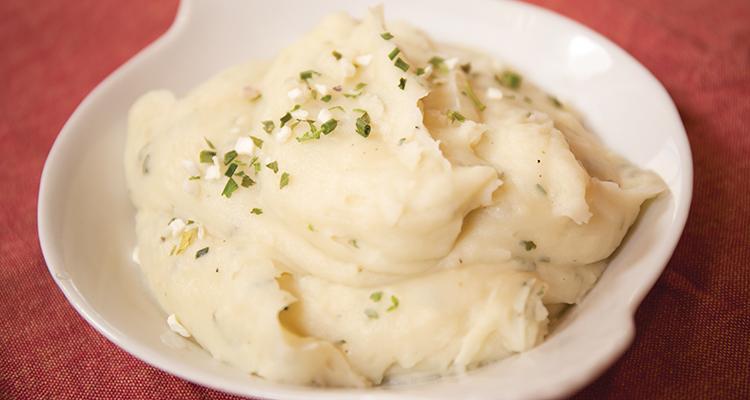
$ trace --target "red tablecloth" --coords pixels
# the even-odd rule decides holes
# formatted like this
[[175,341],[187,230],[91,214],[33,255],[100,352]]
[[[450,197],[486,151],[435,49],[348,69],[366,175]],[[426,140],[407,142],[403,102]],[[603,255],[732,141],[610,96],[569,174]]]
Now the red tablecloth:
[[[725,398],[750,399],[750,170],[750,0],[608,0],[537,0],[533,1],[590,26],[629,51],[660,79],[676,102],[690,139],[695,161],[695,193],[690,217],[681,241],[667,269],[636,314],[637,336],[630,350],[601,377],[575,397],[582,399]],[[0,5],[0,227],[0,398],[17,399],[228,399],[232,397],[185,382],[142,363],[114,346],[88,326],[66,301],[49,276],[39,248],[36,229],[36,203],[39,179],[45,157],[58,131],[80,101],[104,77],[167,29],[176,10],[176,0],[1,0]]]

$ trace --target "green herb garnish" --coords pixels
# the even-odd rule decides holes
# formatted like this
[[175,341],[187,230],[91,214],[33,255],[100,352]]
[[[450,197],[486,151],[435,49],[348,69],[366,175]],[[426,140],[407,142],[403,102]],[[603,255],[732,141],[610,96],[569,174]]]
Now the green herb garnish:
[[399,82],[398,87],[402,90],[406,89],[405,88],[406,83],[406,79],[402,77]]
[[335,50],[333,50],[332,53],[331,53],[336,60],[340,60],[342,58],[342,54]]
[[275,173],[279,172],[278,171],[278,165],[277,161],[273,161],[273,162],[266,164],[266,167],[273,171]]
[[290,112],[287,112],[285,115],[280,118],[280,127],[283,127],[287,122],[291,120],[292,117]]
[[382,291],[377,291],[379,292],[374,292],[368,297],[374,302],[378,302],[381,300],[382,296]]
[[365,87],[367,86],[367,83],[361,82],[360,82],[355,86],[355,90],[360,91]]
[[202,163],[211,163],[213,162],[213,158],[216,154],[216,151],[204,150],[200,152],[200,156],[199,156],[201,164]]
[[366,316],[370,319],[378,319],[379,317],[378,313],[375,310],[371,309],[365,309],[364,312]]
[[227,165],[233,161],[237,156],[239,154],[234,150],[232,150],[224,154],[224,164]]
[[449,111],[447,114],[448,118],[452,121],[450,122],[456,122],[456,121],[460,122],[464,122],[465,118],[462,114],[457,111]]
[[210,149],[215,150],[216,148],[214,144],[208,139],[204,137],[204,139],[206,143],[209,147]]
[[246,175],[245,175],[242,177],[241,186],[246,188],[251,186],[255,184],[255,181],[248,176]]
[[463,92],[462,93],[468,96],[470,100],[471,100],[475,107],[481,111],[485,110],[486,106],[482,103],[476,95],[471,85],[467,83],[465,91]]
[[365,138],[367,138],[371,132],[371,128],[369,115],[366,111],[356,120],[356,132]]
[[396,47],[388,54],[388,58],[391,60],[392,60],[400,53],[400,49],[397,47]]
[[390,298],[391,300],[391,305],[392,306],[388,307],[386,311],[389,312],[394,311],[399,305],[399,299],[395,296],[392,295]]
[[314,226],[312,224],[308,224],[307,227],[308,230],[312,232],[316,231],[315,230]]
[[320,128],[320,131],[325,135],[329,134],[330,133],[334,130],[336,129],[338,121],[334,119],[329,119],[329,120],[322,124]]
[[263,128],[265,132],[270,134],[274,129],[275,128],[275,124],[274,122],[270,120],[265,120],[267,121],[262,121]]
[[255,146],[259,148],[260,150],[262,147],[264,142],[263,140],[259,138],[254,136],[250,136]]
[[522,77],[518,73],[508,70],[506,70],[499,75],[495,75],[495,80],[503,86],[513,89],[517,89],[521,86],[522,82]]
[[315,71],[311,70],[307,70],[307,71],[300,72],[299,76],[300,78],[300,80],[306,81],[312,78],[314,74],[315,75],[321,75],[321,74]]
[[389,32],[385,32],[380,35],[383,39],[388,40],[392,39],[394,36]]
[[406,138],[401,138],[398,143],[399,146],[404,144],[406,140]]
[[205,255],[209,252],[209,247],[204,247],[196,252],[195,254],[195,258],[197,259]]
[[279,188],[282,189],[289,184],[290,175],[286,172],[285,172],[281,174]]
[[200,178],[200,176],[191,176],[187,179],[190,180],[199,180]]
[[356,248],[359,248],[358,243],[356,239],[350,239],[349,242],[350,245]]
[[401,57],[397,58],[394,64],[395,66],[405,72],[410,68],[409,64],[405,62]]
[[324,102],[329,102],[332,98],[333,97],[329,94],[326,95],[320,98]]
[[415,74],[418,76],[420,76],[424,74],[425,73],[425,69],[421,67],[420,67],[416,69]]
[[530,251],[535,249],[537,247],[535,243],[532,241],[531,241],[524,240],[519,242],[520,245],[525,248],[526,251]]
[[342,106],[339,105],[335,106],[329,107],[329,110],[333,111],[334,110],[339,110],[343,112],[345,112],[345,110]]
[[541,184],[537,183],[536,185],[536,189],[541,193],[546,196],[547,192],[543,186]]
[[251,213],[252,214],[259,215],[263,214],[263,210],[259,208],[254,208],[250,211]]
[[228,198],[231,198],[233,192],[237,190],[238,189],[238,185],[234,180],[234,179],[230,177],[227,182],[222,192],[222,196],[224,196]]
[[232,177],[238,166],[238,164],[236,163],[231,163],[227,169],[224,175],[228,177]]

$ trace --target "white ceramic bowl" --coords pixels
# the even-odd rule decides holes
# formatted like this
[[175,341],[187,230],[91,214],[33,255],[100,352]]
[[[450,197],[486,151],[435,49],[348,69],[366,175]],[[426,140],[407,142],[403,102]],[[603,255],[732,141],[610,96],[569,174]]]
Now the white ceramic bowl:
[[655,170],[669,186],[669,193],[650,204],[594,289],[543,344],[528,352],[466,374],[423,384],[361,390],[292,387],[254,378],[211,359],[208,353],[192,344],[182,350],[166,346],[159,337],[166,331],[165,315],[150,297],[129,257],[134,243],[134,212],[127,194],[122,165],[127,110],[138,96],[151,89],[166,88],[181,94],[225,67],[249,59],[269,57],[316,24],[326,13],[343,10],[360,16],[371,1],[333,0],[322,2],[279,0],[272,2],[237,0],[208,1],[184,0],[175,21],[166,34],[111,75],[85,99],[63,127],[49,155],[42,175],[38,208],[39,237],[49,271],[70,302],[84,318],[109,340],[145,362],[196,383],[236,394],[289,399],[340,399],[356,397],[372,399],[420,398],[471,399],[499,398],[514,399],[545,398],[565,396],[595,378],[626,349],[634,336],[633,314],[667,263],[681,233],[688,213],[692,188],[691,156],[684,128],[666,91],[644,67],[608,40],[574,22],[544,10],[521,3],[485,0],[439,1],[384,1],[388,19],[403,19],[421,27],[440,40],[468,45],[488,52],[518,67],[528,78],[581,110],[588,124],[609,146],[644,168]]

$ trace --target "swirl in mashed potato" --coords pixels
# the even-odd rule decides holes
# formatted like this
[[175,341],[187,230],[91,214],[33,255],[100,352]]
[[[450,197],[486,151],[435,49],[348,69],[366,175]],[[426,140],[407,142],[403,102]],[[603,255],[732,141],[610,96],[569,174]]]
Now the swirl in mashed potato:
[[250,373],[280,382],[341,386],[366,386],[397,378],[455,373],[532,348],[547,334],[551,311],[578,302],[597,280],[605,263],[638,215],[642,203],[663,190],[663,182],[653,173],[641,170],[604,148],[568,107],[485,55],[433,43],[425,34],[407,25],[385,25],[377,8],[360,21],[343,14],[327,17],[317,28],[269,62],[255,62],[228,69],[179,99],[166,90],[147,93],[131,108],[125,161],[128,183],[137,212],[138,257],[148,285],[180,334],[190,335],[213,356]]

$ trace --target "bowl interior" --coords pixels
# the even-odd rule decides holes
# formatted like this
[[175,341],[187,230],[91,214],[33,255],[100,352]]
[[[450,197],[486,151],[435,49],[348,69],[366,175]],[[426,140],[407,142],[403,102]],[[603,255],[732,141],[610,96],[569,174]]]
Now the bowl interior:
[[428,31],[438,40],[462,44],[486,51],[517,67],[531,80],[578,108],[585,117],[586,124],[614,149],[642,167],[657,171],[669,186],[669,192],[650,204],[599,282],[583,302],[572,310],[548,340],[533,350],[458,377],[445,378],[436,382],[371,389],[365,391],[290,387],[247,376],[216,361],[196,345],[169,335],[163,312],[150,297],[130,256],[134,241],[134,211],[128,197],[122,166],[127,110],[137,97],[150,89],[165,88],[181,94],[223,68],[249,59],[268,58],[312,27],[327,13],[344,10],[359,16],[373,2],[337,0],[313,3],[288,0],[260,3],[237,0],[202,2],[183,0],[174,25],[166,35],[110,76],[81,104],[60,133],[45,166],[39,196],[39,236],[49,269],[66,296],[87,321],[120,347],[151,364],[192,381],[233,393],[278,398],[348,398],[366,393],[374,398],[430,397],[447,398],[482,398],[503,393],[504,398],[533,398],[562,396],[589,381],[623,351],[633,336],[632,315],[670,257],[686,220],[692,189],[692,163],[685,133],[672,101],[658,82],[635,60],[602,37],[573,22],[543,10],[519,3],[484,0],[463,0],[460,7],[452,3],[421,0],[407,2],[385,1],[387,18],[406,20]]

